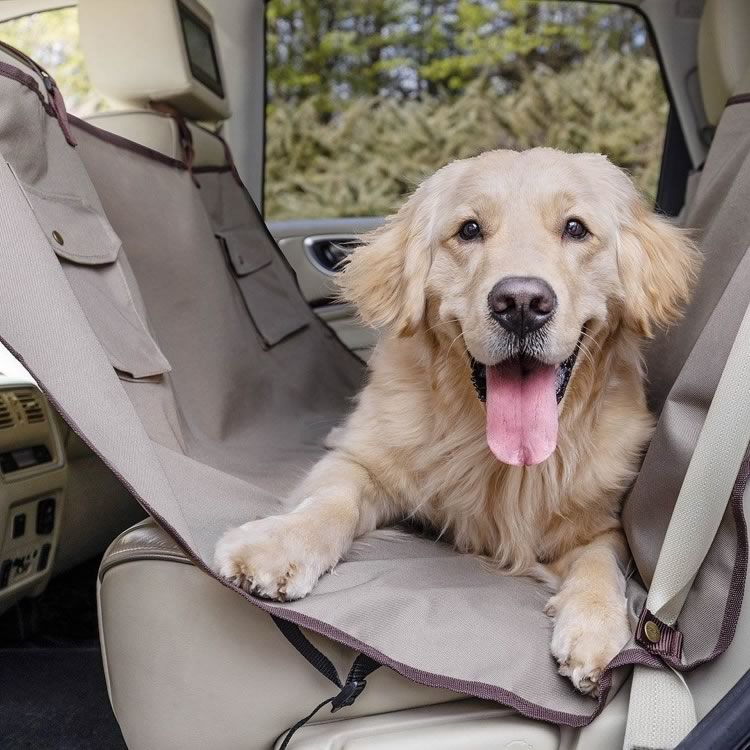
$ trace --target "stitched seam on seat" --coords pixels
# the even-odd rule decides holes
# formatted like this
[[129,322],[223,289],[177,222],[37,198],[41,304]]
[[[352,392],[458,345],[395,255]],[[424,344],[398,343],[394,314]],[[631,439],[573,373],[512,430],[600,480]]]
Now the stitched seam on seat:
[[111,551],[108,556],[109,557],[121,554],[126,554],[132,552],[149,552],[158,554],[178,556],[187,559],[181,551],[175,550],[159,550],[158,548],[141,546],[142,547],[132,547],[125,549]]
[[[103,581],[106,574],[112,569],[128,562],[142,560],[174,562],[180,564],[195,566],[195,563],[187,557],[175,552],[171,552],[160,553],[149,547],[138,547],[125,550],[115,550],[109,553],[107,557],[102,562],[98,574],[98,580]],[[151,553],[149,557],[145,558],[141,557],[136,557],[131,560],[123,556],[132,551],[139,552],[147,552]],[[118,556],[117,559],[111,559]]]

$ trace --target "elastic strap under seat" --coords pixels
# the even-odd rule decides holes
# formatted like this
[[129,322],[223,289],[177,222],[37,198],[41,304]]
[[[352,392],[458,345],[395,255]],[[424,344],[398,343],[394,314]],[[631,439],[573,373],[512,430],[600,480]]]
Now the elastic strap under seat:
[[273,621],[288,641],[310,664],[337,687],[340,692],[336,695],[323,701],[306,716],[300,720],[287,731],[279,750],[285,750],[295,733],[320,711],[325,705],[332,704],[331,713],[352,705],[367,685],[366,678],[381,665],[365,654],[359,654],[355,659],[345,681],[342,682],[334,665],[325,655],[308,640],[297,625],[272,615]]

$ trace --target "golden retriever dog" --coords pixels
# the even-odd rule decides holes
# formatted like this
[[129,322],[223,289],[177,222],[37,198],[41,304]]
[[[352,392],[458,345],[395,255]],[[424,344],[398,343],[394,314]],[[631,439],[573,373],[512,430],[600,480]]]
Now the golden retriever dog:
[[655,328],[676,320],[697,276],[699,253],[683,232],[649,210],[626,174],[600,155],[564,153],[542,147],[524,152],[499,150],[449,164],[427,179],[404,205],[354,253],[339,278],[344,298],[355,304],[363,321],[383,330],[369,365],[369,380],[346,423],[332,432],[330,450],[296,490],[294,512],[250,522],[223,535],[216,549],[217,570],[255,595],[283,601],[307,596],[320,576],[337,564],[356,537],[410,516],[440,531],[459,551],[487,557],[504,573],[535,576],[557,587],[544,610],[553,620],[551,650],[561,671],[580,692],[595,693],[602,671],[629,639],[624,572],[628,554],[619,518],[622,496],[635,474],[654,425],[645,397],[642,345]]

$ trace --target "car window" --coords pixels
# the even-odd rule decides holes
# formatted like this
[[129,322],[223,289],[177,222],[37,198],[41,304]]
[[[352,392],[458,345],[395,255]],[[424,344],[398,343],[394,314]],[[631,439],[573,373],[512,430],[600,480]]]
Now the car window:
[[267,89],[264,209],[267,219],[386,215],[427,175],[447,162],[493,148],[526,148],[545,145],[572,151],[600,151],[631,172],[639,186],[652,200],[655,196],[669,104],[645,20],[633,9],[612,4],[507,0],[359,0],[349,3],[270,0],[267,5]]
[[0,23],[0,39],[27,54],[49,72],[56,81],[65,99],[67,109],[82,117],[107,108],[106,99],[94,90],[89,79],[79,39],[77,8],[71,7],[36,13]]

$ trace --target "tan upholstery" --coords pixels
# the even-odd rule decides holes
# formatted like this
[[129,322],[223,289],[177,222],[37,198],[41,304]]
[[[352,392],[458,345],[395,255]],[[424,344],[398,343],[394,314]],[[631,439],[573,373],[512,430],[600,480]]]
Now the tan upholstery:
[[[286,641],[267,614],[247,604],[193,566],[170,537],[150,520],[120,535],[103,558],[99,581],[100,625],[105,668],[112,704],[130,750],[190,750],[270,749],[281,733],[334,691],[333,686],[313,669]],[[596,750],[621,746],[629,691],[623,690],[592,725],[580,731],[535,722],[497,704],[465,699],[460,695],[415,684],[384,667],[368,677],[368,688],[354,705],[332,717],[326,709],[294,739],[294,747],[323,749],[339,747],[356,739],[356,747],[379,748],[460,748],[512,747],[554,750],[577,736],[578,750]],[[357,653],[307,631],[306,636],[334,662],[340,674],[346,672]]]
[[750,92],[750,3],[745,0],[706,0],[700,27],[698,50],[699,70],[701,89],[706,115],[710,124],[716,125],[728,100],[731,96]]
[[[209,28],[213,28],[211,15],[195,0],[129,0],[79,0],[79,17],[81,43],[94,87],[116,100],[142,107],[152,101],[169,102],[191,119],[212,121],[228,119],[230,111],[226,96],[219,96],[195,77],[191,69],[178,8],[180,4]],[[220,55],[216,49],[217,61],[222,82]]]
[[[115,541],[105,557],[100,578],[100,629],[106,663],[114,666],[108,673],[112,703],[130,750],[178,748],[185,750],[207,748],[270,747],[276,737],[310,708],[331,695],[333,686],[304,661],[278,630],[269,616],[248,604],[190,564],[171,539],[152,522],[138,525]],[[384,668],[371,676],[370,688],[344,716],[365,715],[460,699],[456,694],[415,685]],[[339,672],[344,674],[357,654],[309,633],[310,638],[333,660]]]

